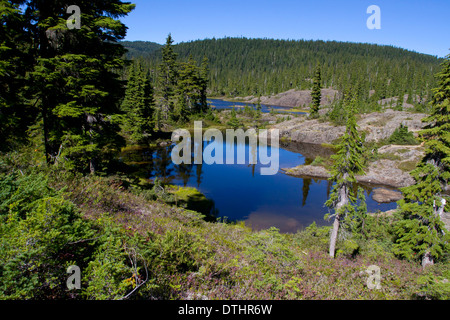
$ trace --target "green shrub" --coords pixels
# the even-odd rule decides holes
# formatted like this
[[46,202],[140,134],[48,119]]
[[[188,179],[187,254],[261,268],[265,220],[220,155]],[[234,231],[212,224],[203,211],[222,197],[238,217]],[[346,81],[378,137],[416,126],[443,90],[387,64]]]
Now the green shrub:
[[90,243],[78,243],[79,240],[93,238],[95,231],[87,221],[83,220],[77,212],[74,205],[59,197],[37,199],[32,211],[27,212],[26,217],[22,218],[19,213],[21,209],[19,201],[12,203],[10,213],[4,217],[0,227],[0,259],[2,263],[0,270],[0,299],[40,299],[53,297],[53,300],[70,296],[65,284],[67,277],[66,271],[68,266],[73,265],[84,266],[88,257]]
[[104,216],[98,220],[103,228],[102,236],[98,239],[99,244],[94,252],[88,265],[85,269],[83,278],[85,289],[83,287],[82,296],[90,300],[114,300],[121,299],[125,297],[141,284],[142,288],[134,296],[145,297],[151,289],[155,288],[154,279],[151,279],[151,271],[144,257],[152,247],[148,241],[143,242],[142,237],[138,234],[130,235],[124,234],[124,230],[115,225],[112,219]]
[[327,114],[326,118],[336,126],[341,126],[346,124],[347,120],[347,115],[346,108],[344,108],[342,102],[337,102],[332,104]]
[[163,236],[158,238],[153,244],[154,252],[151,258],[156,268],[166,273],[171,274],[198,271],[201,261],[205,259],[208,254],[207,249],[205,245],[205,241],[195,234],[190,232],[186,233],[180,230],[174,231],[168,230]]
[[289,248],[288,243],[284,235],[280,234],[277,228],[272,227],[272,228],[248,235],[244,242],[249,244],[247,251],[253,261],[259,263],[264,263],[267,256],[270,255],[274,257],[280,261],[280,264],[283,261],[289,261],[293,258],[293,254]]
[[316,157],[312,163],[311,162],[311,166],[322,166],[324,163],[326,159],[325,159],[320,156],[316,156]]
[[231,117],[229,121],[228,120],[227,125],[234,129],[236,129],[242,126],[241,122],[237,118],[236,114],[237,114],[234,108],[233,108],[231,112]]
[[418,284],[421,286],[419,291],[415,296],[420,299],[433,300],[450,300],[450,267],[448,263],[444,263],[446,264],[435,265],[427,268],[427,273],[417,279]]
[[415,138],[412,132],[409,132],[408,127],[402,124],[401,124],[399,128],[397,128],[391,136],[388,141],[388,143],[392,144],[401,145],[416,145],[420,143],[415,139]]
[[325,252],[327,251],[330,237],[330,231],[331,227],[317,227],[317,225],[314,221],[310,226],[307,227],[303,230],[295,235],[294,240],[301,248],[313,248]]
[[359,252],[360,248],[359,244],[354,240],[352,239],[345,239],[345,240],[337,244],[337,248],[336,255],[339,256],[345,256],[354,257]]
[[16,211],[22,216],[31,211],[35,208],[36,201],[44,197],[56,196],[56,192],[48,187],[48,179],[46,175],[42,173],[39,173],[27,175],[21,175],[19,172],[0,175],[0,216],[5,215],[9,212],[9,208],[13,203]]

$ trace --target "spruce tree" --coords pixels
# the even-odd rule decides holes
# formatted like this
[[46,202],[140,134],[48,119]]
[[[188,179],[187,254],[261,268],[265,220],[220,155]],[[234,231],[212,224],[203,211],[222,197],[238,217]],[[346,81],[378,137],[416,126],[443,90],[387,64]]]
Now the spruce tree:
[[2,138],[0,142],[0,151],[14,148],[18,142],[25,142],[26,138],[26,132],[29,125],[35,121],[37,114],[36,110],[30,105],[35,101],[28,101],[27,88],[30,84],[27,80],[27,74],[32,66],[29,53],[32,48],[30,35],[25,32],[26,22],[20,12],[20,6],[12,1],[0,0],[0,135]]
[[259,94],[258,97],[256,108],[256,110],[258,114],[258,115],[262,112],[261,99],[261,94]]
[[395,253],[400,256],[407,259],[420,258],[424,267],[432,263],[449,250],[449,234],[440,218],[447,207],[449,197],[442,194],[444,186],[449,185],[450,174],[450,59],[448,55],[442,64],[442,71],[437,74],[438,86],[433,91],[434,95],[430,104],[433,108],[431,115],[423,120],[429,124],[418,134],[425,142],[425,156],[411,174],[416,181],[415,185],[402,189],[405,198],[399,202],[402,220],[397,223],[395,230],[396,234]]
[[177,85],[177,97],[178,95],[177,103],[174,114],[176,120],[183,122],[186,121],[189,114],[194,114],[200,112],[202,108],[202,99],[201,95],[202,87],[202,82],[200,78],[200,72],[193,59],[190,55],[188,62],[182,63],[180,64]]
[[310,115],[312,117],[317,117],[320,108],[321,98],[321,67],[319,62],[315,70],[315,74],[313,80],[313,86],[311,94],[312,100],[312,105]]
[[348,111],[348,117],[345,132],[340,141],[337,147],[337,152],[333,157],[334,162],[331,173],[332,177],[329,179],[335,184],[328,200],[325,205],[334,210],[334,215],[330,216],[327,215],[326,218],[334,217],[333,227],[330,239],[329,255],[334,258],[339,229],[342,221],[346,218],[355,214],[355,205],[358,198],[352,193],[353,187],[356,182],[355,176],[364,174],[363,140],[361,135],[358,133],[354,107],[355,101],[354,98]]
[[81,29],[68,29],[66,22],[68,5],[61,5],[57,0],[31,0],[26,3],[25,15],[29,20],[29,27],[36,48],[34,69],[32,73],[33,88],[42,119],[47,162],[55,163],[65,158],[76,169],[94,173],[101,162],[118,151],[123,142],[119,135],[119,127],[115,120],[120,111],[119,104],[123,94],[123,85],[119,78],[118,72],[124,65],[123,57],[125,50],[118,41],[125,37],[126,27],[118,19],[126,15],[134,9],[134,5],[117,0],[107,1],[77,1],[77,5],[82,9],[82,18]]
[[144,70],[141,63],[137,61],[130,66],[129,73],[130,74],[124,100],[122,104],[122,109],[125,114],[125,119],[123,125],[123,129],[129,136],[132,141],[139,144],[147,142],[154,130],[155,125],[154,120],[154,104],[153,89],[148,71]]
[[232,110],[231,109],[230,117],[231,115],[229,122],[228,120],[227,125],[234,129],[236,129],[240,127],[241,125],[241,123],[238,118],[237,120],[237,116],[234,106]]
[[165,120],[168,120],[172,116],[174,109],[174,99],[176,91],[176,87],[178,75],[177,55],[173,49],[173,43],[174,41],[170,33],[166,39],[166,43],[162,50],[162,61],[158,67],[158,80],[161,99],[160,103],[161,113]]
[[208,110],[207,96],[207,92],[209,81],[209,75],[210,71],[209,66],[209,61],[207,57],[204,57],[200,68],[200,79],[199,77],[200,83],[200,112],[205,114]]

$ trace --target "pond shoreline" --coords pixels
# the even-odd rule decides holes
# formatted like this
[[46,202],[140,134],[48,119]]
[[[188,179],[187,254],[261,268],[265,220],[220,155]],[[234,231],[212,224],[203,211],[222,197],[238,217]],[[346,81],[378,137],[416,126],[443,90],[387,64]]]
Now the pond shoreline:
[[[142,180],[150,181],[156,178],[164,184],[195,188],[208,199],[212,200],[217,211],[216,217],[228,219],[234,221],[244,221],[259,229],[274,226],[284,233],[295,232],[304,228],[315,222],[319,225],[329,225],[322,219],[327,210],[323,205],[326,201],[332,186],[329,182],[315,179],[291,177],[281,170],[271,176],[264,176],[259,173],[264,164],[207,165],[203,164],[177,165],[172,163],[170,154],[174,144],[153,148],[131,148],[122,152],[122,161],[132,164],[133,170]],[[281,141],[279,146],[280,162],[280,168],[294,166],[299,163],[309,163],[318,155],[329,156],[333,149],[318,145],[292,143]],[[394,202],[382,204],[372,199],[373,187],[364,187],[367,197],[368,208],[371,212],[386,211],[395,208]],[[249,155],[249,147],[247,143],[234,146]],[[229,145],[224,143],[222,148],[227,149]],[[204,147],[209,146],[205,142]]]

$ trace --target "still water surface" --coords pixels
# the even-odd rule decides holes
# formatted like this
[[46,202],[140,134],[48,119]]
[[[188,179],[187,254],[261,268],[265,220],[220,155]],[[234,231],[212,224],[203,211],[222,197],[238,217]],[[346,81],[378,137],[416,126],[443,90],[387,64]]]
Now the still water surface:
[[[128,162],[141,163],[139,171],[150,179],[159,178],[166,183],[197,188],[215,203],[215,207],[218,211],[217,216],[224,217],[234,220],[244,220],[246,224],[255,229],[265,229],[271,227],[279,228],[281,232],[295,232],[302,229],[315,222],[319,225],[330,225],[324,218],[329,209],[324,206],[332,187],[328,180],[300,178],[286,175],[281,168],[288,168],[311,162],[317,154],[326,156],[329,150],[312,145],[302,144],[281,145],[279,149],[279,159],[280,169],[276,175],[264,176],[260,174],[261,164],[249,164],[249,148],[248,143],[238,144],[225,141],[219,147],[223,148],[224,164],[226,156],[227,149],[234,148],[236,156],[238,151],[246,153],[246,164],[176,165],[171,161],[171,151],[175,145],[160,148],[131,151],[123,154],[123,161]],[[372,188],[365,188],[368,208],[370,212],[390,210],[396,208],[396,203],[380,204],[371,199]],[[204,141],[203,148],[211,142]],[[268,146],[270,156],[272,147]]]
[[[231,102],[218,99],[209,99],[208,102],[211,106],[218,110],[223,109],[231,109],[236,106],[240,106],[243,107],[247,105],[248,106],[254,109],[256,108],[256,104],[252,104],[239,102]],[[264,113],[269,113],[273,108],[275,112],[282,113],[289,113],[289,107],[283,107],[271,105],[267,105],[261,104],[261,111]],[[301,112],[293,112],[296,114],[305,114],[307,113]]]

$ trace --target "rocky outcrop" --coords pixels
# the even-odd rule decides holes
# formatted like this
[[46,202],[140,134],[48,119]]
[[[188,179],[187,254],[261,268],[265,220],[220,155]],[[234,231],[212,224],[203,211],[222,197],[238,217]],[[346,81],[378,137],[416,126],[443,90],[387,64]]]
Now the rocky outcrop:
[[[365,170],[366,175],[357,176],[354,178],[360,183],[372,185],[387,186],[395,188],[400,188],[409,186],[414,184],[415,180],[407,173],[397,168],[395,161],[382,159],[372,163]],[[294,176],[305,177],[313,177],[323,179],[327,179],[331,176],[328,170],[320,166],[303,165],[289,169],[283,169],[286,174]]]
[[397,191],[383,188],[378,188],[374,190],[373,189],[372,198],[373,200],[379,203],[389,203],[398,201],[402,199],[403,197],[402,193]]
[[[312,103],[311,90],[299,90],[291,89],[291,90],[277,94],[273,96],[261,96],[260,99],[261,104],[268,105],[288,107],[296,108],[301,107],[305,108]],[[329,105],[333,101],[335,97],[339,97],[339,91],[332,89],[322,89],[322,94],[321,105]],[[246,97],[236,97],[235,100],[237,100],[248,103],[257,104],[259,98],[254,96],[250,96]]]
[[271,128],[280,130],[280,137],[295,142],[314,144],[332,143],[344,134],[345,127],[337,127],[333,126],[328,123],[322,123],[317,120],[307,120],[304,116],[272,126],[274,127]]
[[396,161],[383,159],[370,163],[369,166],[365,170],[366,175],[356,176],[357,181],[361,183],[365,183],[375,185],[379,185],[388,186],[396,188],[400,188],[409,186],[414,185],[415,181],[408,173],[403,171],[397,167],[398,163]]
[[402,124],[407,126],[410,131],[415,132],[423,129],[426,124],[422,122],[422,119],[426,117],[426,114],[413,113],[400,111],[395,111],[388,109],[382,113],[374,113],[363,115],[358,122],[359,130],[366,132],[366,141],[379,141],[386,138],[389,138],[398,127]]
[[[391,136],[394,131],[402,124],[408,126],[409,130],[413,132],[420,130],[426,125],[421,120],[427,115],[400,111],[393,111],[389,109],[382,113],[376,112],[359,116],[358,124],[359,126],[358,130],[366,132],[366,141],[379,141]],[[338,139],[344,134],[345,126],[335,126],[330,123],[317,120],[308,120],[305,116],[301,116],[275,125],[271,127],[280,130],[280,136],[295,142],[313,143],[314,144],[332,143]]]
[[400,162],[411,161],[417,162],[425,156],[423,145],[412,146],[394,145],[387,145],[378,149],[378,153],[382,155],[390,155],[398,158]]

